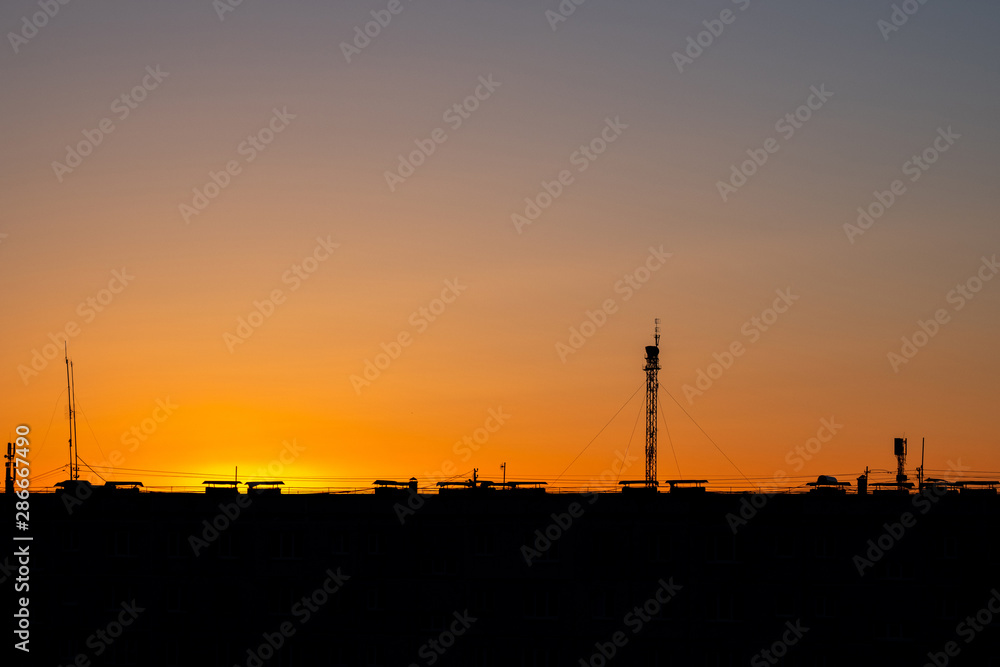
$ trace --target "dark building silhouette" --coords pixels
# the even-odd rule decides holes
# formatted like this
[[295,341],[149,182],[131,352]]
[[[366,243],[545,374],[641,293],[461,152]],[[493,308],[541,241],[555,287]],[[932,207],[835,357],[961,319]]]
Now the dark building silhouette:
[[930,484],[921,492],[849,493],[822,478],[812,492],[799,494],[719,494],[678,482],[667,492],[644,487],[593,495],[547,493],[538,485],[482,483],[445,487],[435,494],[417,494],[408,483],[380,480],[371,494],[282,494],[277,483],[256,484],[243,494],[233,487],[200,494],[144,492],[136,482],[90,488],[85,482],[70,482],[58,493],[32,494],[31,597],[33,664],[92,665],[497,665],[1000,665],[1000,504],[994,486]]

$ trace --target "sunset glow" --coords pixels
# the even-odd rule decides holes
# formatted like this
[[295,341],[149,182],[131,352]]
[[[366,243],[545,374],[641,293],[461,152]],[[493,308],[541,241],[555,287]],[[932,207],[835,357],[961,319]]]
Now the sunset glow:
[[[911,471],[926,437],[926,469],[950,478],[1000,470],[1000,439],[996,427],[1000,295],[996,171],[998,84],[997,6],[987,2],[927,4],[893,31],[890,3],[588,2],[553,20],[558,2],[402,2],[374,38],[358,39],[387,3],[243,2],[224,11],[203,2],[67,4],[31,37],[10,41],[1,69],[7,125],[0,168],[5,204],[0,241],[5,321],[0,380],[8,429],[31,426],[33,475],[41,488],[67,478],[66,340],[74,366],[81,458],[106,479],[176,487],[221,478],[284,479],[289,487],[367,488],[374,479],[418,479],[423,487],[448,476],[547,480],[552,487],[593,487],[642,477],[644,349],[661,319],[659,478],[709,478],[717,487],[796,486],[825,473],[851,481],[865,470],[894,471],[893,437],[908,437]],[[18,35],[38,4],[18,1],[2,9],[4,30]],[[716,18],[710,45],[689,48]]]

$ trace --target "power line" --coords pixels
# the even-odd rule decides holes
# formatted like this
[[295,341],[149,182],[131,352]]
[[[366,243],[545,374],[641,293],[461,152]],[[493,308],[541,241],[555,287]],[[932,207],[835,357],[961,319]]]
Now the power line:
[[37,454],[37,449],[41,449],[41,448],[45,443],[53,421],[55,412],[61,398],[63,391],[61,390],[58,396],[54,405],[53,410],[50,416],[50,420],[46,431],[44,435],[41,443],[36,450]]
[[[623,457],[623,463],[627,458],[627,457],[631,442],[633,438],[639,419],[642,415],[644,406],[640,404],[636,419]],[[621,474],[624,470],[620,468],[617,476],[616,477],[615,484],[617,485],[620,479]]]
[[697,422],[683,407],[677,400],[668,390],[664,389],[668,396],[670,396],[686,416],[690,419],[721,454],[740,474],[746,481],[750,482],[750,480],[726,454]]
[[662,408],[662,403],[657,395],[657,399],[660,410],[660,416],[668,437],[668,441],[670,445],[677,469],[679,478],[683,478],[683,474],[681,472],[675,450],[666,421],[663,409]]
[[645,383],[639,385],[633,393],[622,405],[611,418],[577,455],[555,480],[558,481],[565,473],[597,438],[617,416],[639,391]]
[[92,434],[95,439],[95,444],[97,444],[99,450],[105,461],[107,458],[100,446],[97,436],[89,422],[89,418],[87,417],[86,413],[81,411],[77,408],[76,412],[84,414],[86,423]]

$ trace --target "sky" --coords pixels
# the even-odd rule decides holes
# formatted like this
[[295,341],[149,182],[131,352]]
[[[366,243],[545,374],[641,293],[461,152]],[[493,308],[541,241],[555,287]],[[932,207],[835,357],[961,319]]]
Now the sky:
[[908,2],[565,0],[476,0],[72,2],[13,0],[0,7],[2,87],[0,273],[5,319],[0,378],[8,440],[20,424],[29,427],[31,473],[41,488],[68,476],[65,340],[73,363],[82,477],[181,487],[214,478],[283,479],[290,486],[348,488],[383,479],[495,478],[547,480],[553,487],[593,486],[643,477],[645,353],[660,320],[658,479],[709,478],[715,487],[795,486],[826,473],[852,482],[868,466],[877,480],[895,471],[892,438],[907,437],[912,476],[925,438],[928,476],[980,478],[1000,470],[1000,438],[995,427],[1000,313],[996,169],[1000,99],[999,7],[985,0]]

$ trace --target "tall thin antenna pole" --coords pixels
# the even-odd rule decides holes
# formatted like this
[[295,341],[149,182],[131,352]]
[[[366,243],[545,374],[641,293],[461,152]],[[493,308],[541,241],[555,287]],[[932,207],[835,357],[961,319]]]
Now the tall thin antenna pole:
[[68,345],[64,340],[64,352],[67,376],[67,396],[68,408],[69,430],[69,470],[70,480],[74,480],[73,435],[73,411],[71,393],[70,368],[68,357]]
[[73,444],[75,464],[75,474],[71,479],[79,480],[79,459],[78,450],[79,446],[78,442],[77,419],[77,411],[75,397],[75,372],[73,362],[69,362],[72,384],[72,418],[73,440]]
[[918,480],[919,488],[921,491],[923,486],[924,464],[925,438],[922,437],[921,458],[921,463],[918,475]]
[[646,410],[646,452],[645,482],[647,486],[655,486],[657,479],[657,459],[656,448],[657,426],[657,393],[658,385],[657,372],[659,368],[659,324],[660,320],[656,317],[654,325],[654,346],[646,346],[646,364],[644,368],[647,375]]

